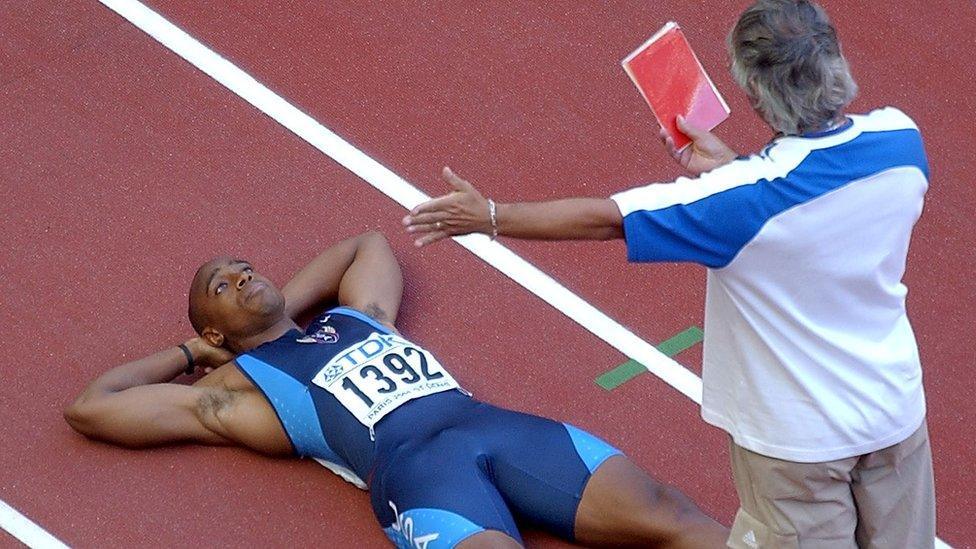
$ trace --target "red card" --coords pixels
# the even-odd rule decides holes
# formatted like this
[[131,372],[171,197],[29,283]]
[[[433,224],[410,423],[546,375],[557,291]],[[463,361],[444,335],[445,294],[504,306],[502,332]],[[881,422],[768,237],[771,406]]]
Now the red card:
[[679,150],[690,144],[690,139],[677,129],[676,118],[680,113],[691,125],[710,130],[729,117],[730,110],[707,74],[691,48],[677,23],[669,22],[652,37],[623,60],[622,65],[651,108],[658,122],[670,134]]

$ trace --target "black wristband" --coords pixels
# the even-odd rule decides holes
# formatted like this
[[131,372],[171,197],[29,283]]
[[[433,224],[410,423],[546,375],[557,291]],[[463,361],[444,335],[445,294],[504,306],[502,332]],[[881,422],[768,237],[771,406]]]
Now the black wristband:
[[189,375],[194,373],[195,369],[195,364],[193,356],[185,344],[179,344],[178,346],[185,356],[187,360],[187,365],[184,371],[185,374]]

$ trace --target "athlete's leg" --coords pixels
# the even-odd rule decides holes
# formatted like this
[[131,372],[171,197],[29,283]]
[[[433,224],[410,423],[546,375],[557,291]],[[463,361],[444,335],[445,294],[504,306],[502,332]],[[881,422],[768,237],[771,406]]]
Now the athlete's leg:
[[577,428],[544,418],[500,409],[484,405],[477,419],[465,423],[464,428],[476,433],[485,448],[485,470],[518,518],[585,545],[601,545],[647,547],[723,547],[728,534],[726,529],[702,513],[691,501],[676,490],[657,483],[609,444]]
[[622,454],[607,458],[596,470],[585,487],[575,520],[575,535],[578,542],[589,546],[693,548],[706,547],[725,547],[728,530],[702,512],[690,499],[675,488],[657,482]]
[[504,533],[496,530],[487,530],[469,537],[456,546],[456,549],[520,549],[524,547],[521,544],[511,537]]

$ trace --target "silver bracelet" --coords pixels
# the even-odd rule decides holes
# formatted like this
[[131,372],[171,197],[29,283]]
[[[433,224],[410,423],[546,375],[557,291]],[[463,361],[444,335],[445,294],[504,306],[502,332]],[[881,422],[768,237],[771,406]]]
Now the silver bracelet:
[[495,240],[498,235],[498,229],[496,211],[496,204],[492,199],[488,199],[489,212],[490,220],[492,228],[492,233],[490,237],[491,240]]

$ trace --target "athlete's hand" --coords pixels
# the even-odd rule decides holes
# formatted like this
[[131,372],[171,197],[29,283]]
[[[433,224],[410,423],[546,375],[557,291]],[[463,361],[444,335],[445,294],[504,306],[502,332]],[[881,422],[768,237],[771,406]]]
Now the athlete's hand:
[[491,233],[492,228],[489,213],[488,201],[467,181],[457,176],[449,167],[444,167],[442,177],[454,188],[451,193],[416,206],[402,221],[408,232],[417,235],[414,245],[421,247],[451,236],[462,235],[476,232]]
[[196,337],[187,341],[185,344],[190,351],[194,359],[194,363],[203,368],[204,373],[209,373],[214,369],[222,365],[235,359],[236,355],[230,351],[222,347],[215,347],[201,337]]
[[673,140],[663,128],[659,131],[659,136],[670,154],[686,169],[695,175],[710,171],[735,159],[737,154],[712,133],[696,127],[687,122],[684,117],[679,115],[677,119],[677,125],[680,131],[690,138],[693,142],[679,152]]

